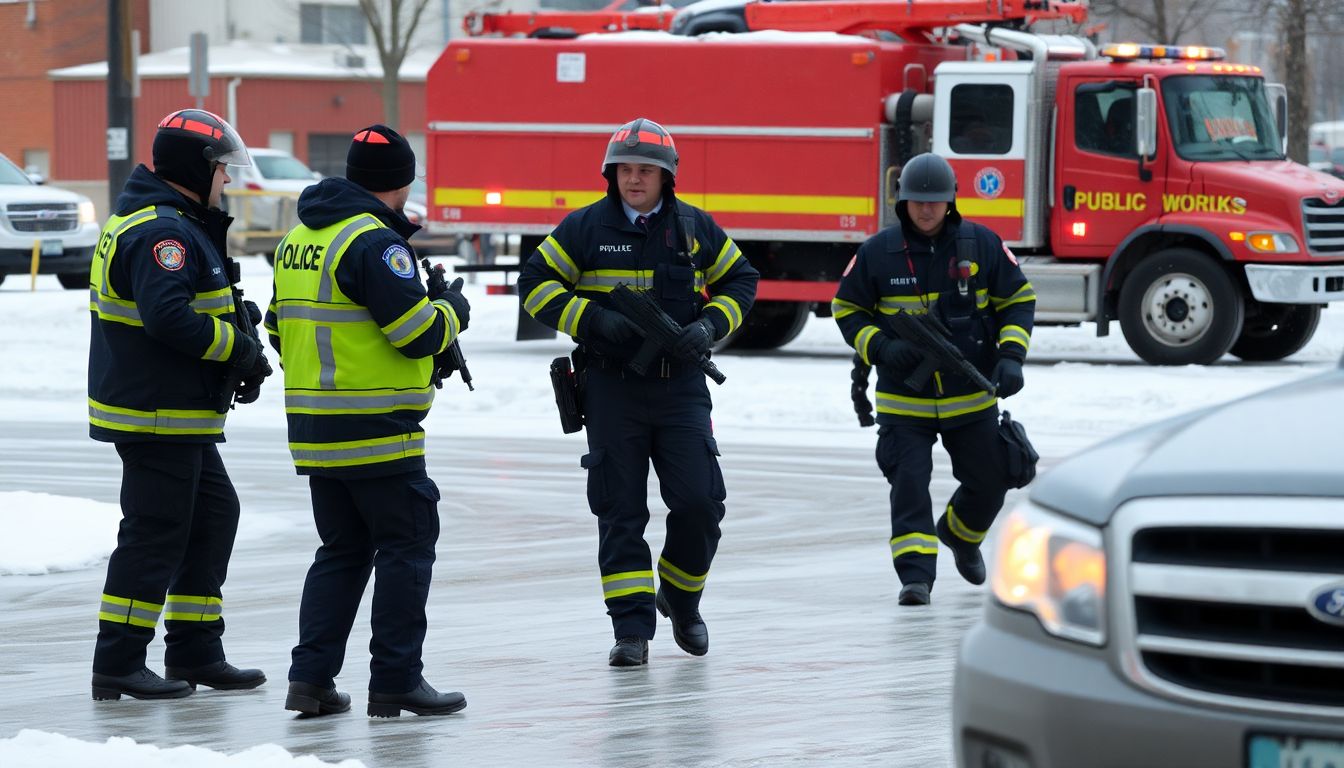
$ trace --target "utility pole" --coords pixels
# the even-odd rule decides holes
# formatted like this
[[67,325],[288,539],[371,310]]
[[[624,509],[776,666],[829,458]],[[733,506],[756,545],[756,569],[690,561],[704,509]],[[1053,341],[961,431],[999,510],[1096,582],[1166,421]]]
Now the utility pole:
[[132,62],[138,52],[130,49],[131,16],[129,0],[108,0],[107,146],[109,203],[108,210],[112,210],[117,197],[134,167],[134,138],[132,85]]

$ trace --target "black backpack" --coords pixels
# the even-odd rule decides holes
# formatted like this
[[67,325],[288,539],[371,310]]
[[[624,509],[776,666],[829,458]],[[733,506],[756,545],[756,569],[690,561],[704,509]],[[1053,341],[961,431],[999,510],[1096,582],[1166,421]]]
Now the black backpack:
[[1008,481],[1011,488],[1024,488],[1034,479],[1039,455],[1032,445],[1022,424],[1011,419],[1009,411],[1002,411],[998,432],[1004,445]]

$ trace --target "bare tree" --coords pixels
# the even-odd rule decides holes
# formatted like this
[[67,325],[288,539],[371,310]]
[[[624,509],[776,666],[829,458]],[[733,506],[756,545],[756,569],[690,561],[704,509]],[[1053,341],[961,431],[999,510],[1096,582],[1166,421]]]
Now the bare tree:
[[1196,29],[1202,21],[1223,4],[1223,0],[1094,0],[1091,5],[1093,19],[1123,21],[1136,27],[1146,42],[1173,44],[1186,43],[1185,37]]
[[399,71],[410,48],[410,42],[418,26],[429,0],[359,0],[360,7],[370,26],[383,71],[382,82],[382,92],[385,124],[394,128],[399,127]]

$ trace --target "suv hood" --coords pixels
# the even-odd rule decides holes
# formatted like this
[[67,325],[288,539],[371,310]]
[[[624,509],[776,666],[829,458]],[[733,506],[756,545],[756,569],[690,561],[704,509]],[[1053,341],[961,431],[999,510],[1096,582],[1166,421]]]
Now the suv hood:
[[[1246,190],[1254,190],[1254,198],[1274,198],[1287,200],[1295,206],[1301,198],[1321,197],[1333,202],[1344,198],[1344,180],[1291,161],[1253,161],[1249,162],[1203,162],[1196,165],[1195,177],[1206,186],[1204,191],[1209,194],[1229,194],[1253,198]],[[1261,200],[1252,198],[1251,205],[1255,206]]]
[[[1104,526],[1121,503],[1140,497],[1191,495],[1219,495],[1344,496],[1344,473],[1341,469],[1344,436],[1344,369],[1338,369],[1237,400],[1159,422],[1106,441],[1056,466],[1033,484],[1030,498],[1034,502],[1098,526]],[[1273,513],[1272,505],[1265,510],[1267,520]]]
[[12,184],[14,185],[0,185],[0,201],[8,203],[56,202],[63,203],[78,203],[87,200],[85,196],[63,189],[41,185]]

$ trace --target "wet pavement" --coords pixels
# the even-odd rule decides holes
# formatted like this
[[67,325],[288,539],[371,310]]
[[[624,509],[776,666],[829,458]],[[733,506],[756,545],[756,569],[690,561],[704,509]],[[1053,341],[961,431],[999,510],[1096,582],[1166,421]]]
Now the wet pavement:
[[[91,741],[122,735],[163,747],[192,744],[231,754],[265,742],[334,762],[352,757],[372,766],[771,766],[822,765],[949,766],[952,668],[961,634],[978,616],[984,593],[961,582],[948,555],[942,558],[931,608],[898,608],[888,545],[887,486],[874,467],[871,431],[858,435],[852,449],[741,444],[719,439],[729,496],[724,536],[701,607],[712,634],[709,656],[692,658],[673,645],[669,623],[661,619],[647,668],[612,669],[605,662],[612,640],[596,566],[596,525],[585,504],[580,444],[559,438],[456,440],[430,430],[430,473],[442,489],[442,531],[430,600],[424,674],[439,690],[462,690],[468,709],[449,717],[376,720],[365,717],[369,595],[367,590],[338,686],[354,698],[348,714],[301,721],[283,710],[288,653],[296,637],[298,598],[317,539],[312,529],[306,483],[292,473],[282,430],[234,429],[222,452],[242,498],[244,518],[225,590],[226,650],[234,664],[263,667],[271,680],[253,692],[202,691],[184,700],[92,702],[88,680],[104,566],[42,576],[0,577],[0,739],[30,727]],[[80,424],[2,422],[0,426],[0,491],[25,490],[116,501],[121,467],[111,446],[91,442]],[[935,449],[935,507],[954,489],[945,455]],[[655,554],[661,546],[663,522],[656,486],[651,486],[649,540]],[[150,647],[150,666],[161,670],[162,643]]]

